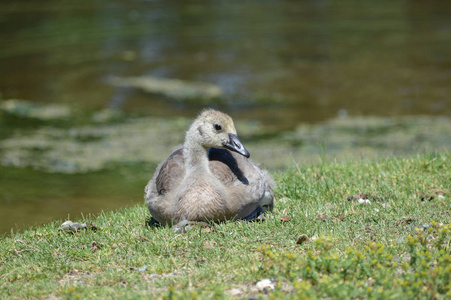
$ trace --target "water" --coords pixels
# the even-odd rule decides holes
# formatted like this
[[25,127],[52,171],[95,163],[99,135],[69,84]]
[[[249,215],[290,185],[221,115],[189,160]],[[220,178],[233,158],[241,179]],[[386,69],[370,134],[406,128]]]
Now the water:
[[[413,116],[418,115],[451,115],[451,1],[376,1],[363,3],[358,1],[245,1],[236,4],[225,1],[198,2],[174,1],[82,1],[9,1],[0,3],[0,99],[23,99],[39,103],[63,103],[89,111],[111,108],[142,116],[175,117],[193,117],[203,106],[213,106],[226,110],[239,120],[257,120],[276,131],[293,129],[303,123],[319,123],[341,115]],[[154,166],[150,165],[144,167],[130,166],[79,175],[57,175],[30,169],[0,167],[1,232],[53,219],[99,212],[142,202],[142,189]],[[131,89],[114,87],[107,82],[112,76],[137,76],[141,75],[209,82],[219,85],[225,92],[224,100],[198,103],[171,100]],[[0,138],[6,138],[29,127],[31,131],[37,125],[30,121],[0,116]],[[61,126],[78,126],[78,119],[69,121]],[[109,193],[108,184],[118,187],[115,193]]]

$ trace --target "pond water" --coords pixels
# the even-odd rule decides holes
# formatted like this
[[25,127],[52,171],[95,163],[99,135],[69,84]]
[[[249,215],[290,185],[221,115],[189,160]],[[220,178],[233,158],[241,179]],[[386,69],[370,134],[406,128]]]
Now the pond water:
[[[90,123],[82,116],[109,108],[122,111],[125,115],[146,118],[191,118],[204,106],[221,108],[241,122],[256,122],[271,135],[296,129],[302,124],[321,124],[339,116],[375,116],[396,118],[400,116],[451,116],[451,1],[371,1],[244,1],[240,2],[216,1],[60,1],[44,1],[4,1],[0,5],[0,100],[21,99],[41,104],[62,104],[81,110],[80,117],[52,123],[0,113],[0,143],[12,138],[25,136],[37,128],[52,127],[62,130],[83,126]],[[154,161],[146,164],[133,163],[114,165],[107,168],[73,174],[51,172],[28,165],[16,167],[10,164],[0,164],[0,233],[55,219],[80,216],[142,202],[142,190],[154,167]],[[199,101],[168,98],[134,89],[111,85],[111,77],[151,76],[155,78],[169,78],[192,82],[208,82],[219,86],[223,92],[222,98]],[[265,138],[261,133],[253,138]]]

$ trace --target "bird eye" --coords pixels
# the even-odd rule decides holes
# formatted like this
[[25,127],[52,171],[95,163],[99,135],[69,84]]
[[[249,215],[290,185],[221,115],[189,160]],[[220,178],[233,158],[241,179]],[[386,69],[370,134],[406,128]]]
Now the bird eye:
[[221,131],[222,129],[221,125],[217,124],[215,124],[214,127],[216,131]]

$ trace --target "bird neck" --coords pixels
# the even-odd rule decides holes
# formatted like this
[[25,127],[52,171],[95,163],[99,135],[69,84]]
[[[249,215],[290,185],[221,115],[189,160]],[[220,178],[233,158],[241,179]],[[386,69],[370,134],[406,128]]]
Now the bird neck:
[[186,134],[185,142],[183,148],[183,153],[185,164],[185,169],[188,173],[193,170],[200,170],[204,172],[210,172],[209,168],[208,149],[202,146],[196,138],[191,129]]

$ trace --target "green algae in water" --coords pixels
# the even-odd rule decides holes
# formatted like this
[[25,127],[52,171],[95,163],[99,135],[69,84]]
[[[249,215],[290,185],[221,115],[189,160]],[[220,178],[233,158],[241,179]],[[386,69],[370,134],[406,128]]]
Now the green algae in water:
[[[72,174],[96,171],[107,169],[113,164],[136,164],[143,163],[156,164],[168,157],[175,146],[183,143],[185,132],[192,120],[183,118],[131,117],[118,123],[88,124],[79,127],[65,128],[45,126],[32,131],[19,131],[2,141],[0,148],[2,155],[1,165],[13,167],[31,167],[41,171]],[[251,122],[236,122],[237,131],[256,162],[263,162],[266,167],[272,169],[282,169],[289,165],[291,160],[306,162],[317,160],[322,152],[330,157],[349,158],[362,155],[373,157],[392,154],[407,155],[423,151],[431,151],[451,149],[451,120],[446,117],[355,117],[351,116],[343,118],[336,118],[326,122],[312,125],[304,124],[290,131],[269,134],[263,125]]]
[[6,113],[14,116],[30,118],[45,121],[65,119],[72,117],[73,112],[71,108],[67,105],[55,104],[50,104],[44,105],[22,100],[14,99],[0,102],[0,109]]
[[193,82],[176,79],[157,78],[150,76],[144,76],[140,77],[135,77],[121,78],[117,77],[110,80],[110,83],[116,86],[124,87],[137,88],[149,93],[160,95],[176,100],[185,101],[189,101],[204,102],[216,99],[223,95],[222,89],[217,85],[205,82]]

